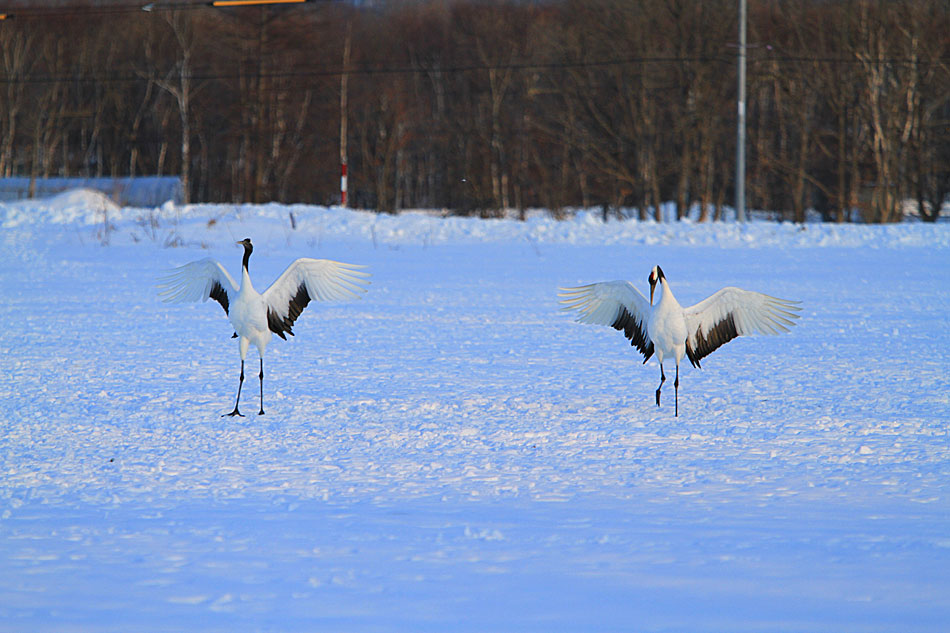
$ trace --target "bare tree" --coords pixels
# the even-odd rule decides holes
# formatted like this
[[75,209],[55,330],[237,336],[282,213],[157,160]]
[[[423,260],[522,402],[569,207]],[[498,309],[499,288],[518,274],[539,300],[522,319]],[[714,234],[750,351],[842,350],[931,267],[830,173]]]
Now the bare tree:
[[156,84],[171,95],[177,104],[181,133],[180,145],[181,157],[181,177],[184,203],[190,202],[191,180],[191,104],[196,87],[192,76],[193,70],[193,57],[199,39],[189,11],[173,10],[161,13],[170,28],[174,44],[175,58],[173,63],[163,75],[159,75],[154,78]]
[[[354,203],[385,211],[420,205],[488,214],[543,205],[556,213],[573,206],[600,207],[606,218],[634,206],[640,219],[659,218],[662,205],[673,201],[679,218],[699,204],[699,220],[718,218],[733,185],[735,0],[567,0],[559,3],[465,0],[447,3],[436,0],[364,6],[315,4],[220,11],[208,9],[84,15],[0,24],[0,174],[180,174],[188,200],[332,202],[339,199],[340,49],[346,22],[352,23],[350,193]],[[800,222],[813,207],[827,220],[848,221],[858,208],[865,221],[898,221],[907,199],[915,200],[922,219],[935,220],[950,190],[950,9],[945,0],[763,0],[752,5],[748,121],[750,203]]]
[[38,35],[32,31],[12,28],[4,21],[0,21],[0,61],[3,73],[7,79],[0,94],[0,157],[0,176],[9,177],[14,173],[15,161],[14,148],[20,131],[19,126],[22,114],[31,104],[32,99],[27,90],[28,83],[24,80],[30,76],[32,68],[37,59],[34,49]]

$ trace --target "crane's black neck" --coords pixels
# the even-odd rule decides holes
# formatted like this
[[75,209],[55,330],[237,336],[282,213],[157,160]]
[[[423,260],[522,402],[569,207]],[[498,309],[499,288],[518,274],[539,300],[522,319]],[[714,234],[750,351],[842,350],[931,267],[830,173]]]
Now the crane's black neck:
[[249,270],[249,259],[253,249],[252,245],[249,239],[247,239],[242,242],[245,250],[242,264],[245,270]]

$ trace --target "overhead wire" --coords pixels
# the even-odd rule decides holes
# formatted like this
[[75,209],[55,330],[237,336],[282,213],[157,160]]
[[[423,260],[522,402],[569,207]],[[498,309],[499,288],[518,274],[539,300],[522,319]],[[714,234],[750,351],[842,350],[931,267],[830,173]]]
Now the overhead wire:
[[[429,66],[407,61],[403,64],[368,62],[348,67],[298,67],[292,70],[259,70],[255,72],[227,72],[195,70],[188,77],[197,81],[248,79],[264,80],[272,79],[337,77],[343,75],[379,75],[422,74],[434,72],[451,74],[484,71],[536,71],[661,64],[734,64],[734,56],[725,54],[719,55],[636,56],[548,61],[526,60],[503,63],[477,62],[453,63]],[[164,11],[206,9],[220,11],[208,1],[180,0],[180,1],[53,7],[37,7],[5,10],[8,18],[62,17],[157,13]],[[777,55],[773,54],[749,57],[749,66],[773,64],[792,65],[818,64],[823,65],[853,65],[869,63],[900,66],[907,65],[925,66],[950,63],[950,57],[945,56],[929,59],[890,57],[868,61],[854,57]],[[87,74],[66,73],[58,74],[49,73],[26,76],[0,75],[0,84],[34,84],[70,82],[132,83],[158,79],[141,71],[119,69]],[[252,7],[273,9],[282,5],[271,4],[228,8],[237,11]],[[284,8],[293,10],[306,4],[287,4]],[[330,4],[340,0],[318,0],[317,4]]]
[[[385,75],[442,73],[451,74],[490,71],[514,70],[527,71],[561,70],[602,67],[671,64],[717,64],[730,65],[735,61],[728,56],[661,56],[625,57],[584,60],[535,61],[531,60],[503,63],[465,63],[441,65],[389,65],[371,62],[349,67],[299,67],[293,70],[263,70],[252,72],[223,72],[198,70],[188,73],[189,78],[196,81],[251,79],[323,78],[344,75]],[[22,76],[0,75],[0,84],[16,83],[31,84],[70,82],[131,83],[156,79],[157,75],[144,74],[137,71],[115,70],[88,74],[65,73]],[[749,64],[763,66],[776,63],[787,65],[818,64],[839,65],[856,65],[868,63],[890,65],[925,65],[950,63],[950,56],[930,59],[887,58],[868,61],[855,58],[825,57],[789,57],[766,57],[749,60]]]

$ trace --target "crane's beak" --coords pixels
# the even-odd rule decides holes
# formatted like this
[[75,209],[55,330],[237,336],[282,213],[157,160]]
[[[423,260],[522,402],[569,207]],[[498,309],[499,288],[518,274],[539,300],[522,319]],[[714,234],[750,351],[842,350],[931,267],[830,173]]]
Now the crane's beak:
[[650,282],[650,303],[651,307],[653,305],[654,293],[656,285],[656,281],[651,277]]

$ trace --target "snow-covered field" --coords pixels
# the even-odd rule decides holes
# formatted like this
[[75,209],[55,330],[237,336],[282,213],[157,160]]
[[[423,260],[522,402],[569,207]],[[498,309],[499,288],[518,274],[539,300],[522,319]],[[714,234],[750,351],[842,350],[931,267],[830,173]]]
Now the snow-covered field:
[[[603,223],[585,213],[567,222],[445,219],[421,213],[388,216],[313,207],[203,205],[122,210],[87,192],[0,206],[0,632],[326,631],[331,632],[681,631],[686,632],[946,632],[950,621],[950,224],[871,226]],[[643,290],[653,264],[661,264],[680,302],[690,304],[730,284],[803,301],[802,319],[789,335],[736,339],[681,376],[680,417],[673,418],[671,380],[657,409],[653,395],[660,373],[611,328],[579,325],[557,309],[557,286],[626,278]],[[265,417],[221,418],[233,405],[240,364],[231,328],[218,304],[161,304],[154,281],[166,268],[211,255],[238,273],[243,237],[255,240],[251,276],[262,290],[297,256],[326,257],[370,266],[373,286],[361,301],[308,306],[288,342],[274,338],[265,361]],[[258,408],[257,354],[252,350],[242,400],[245,414]]]

